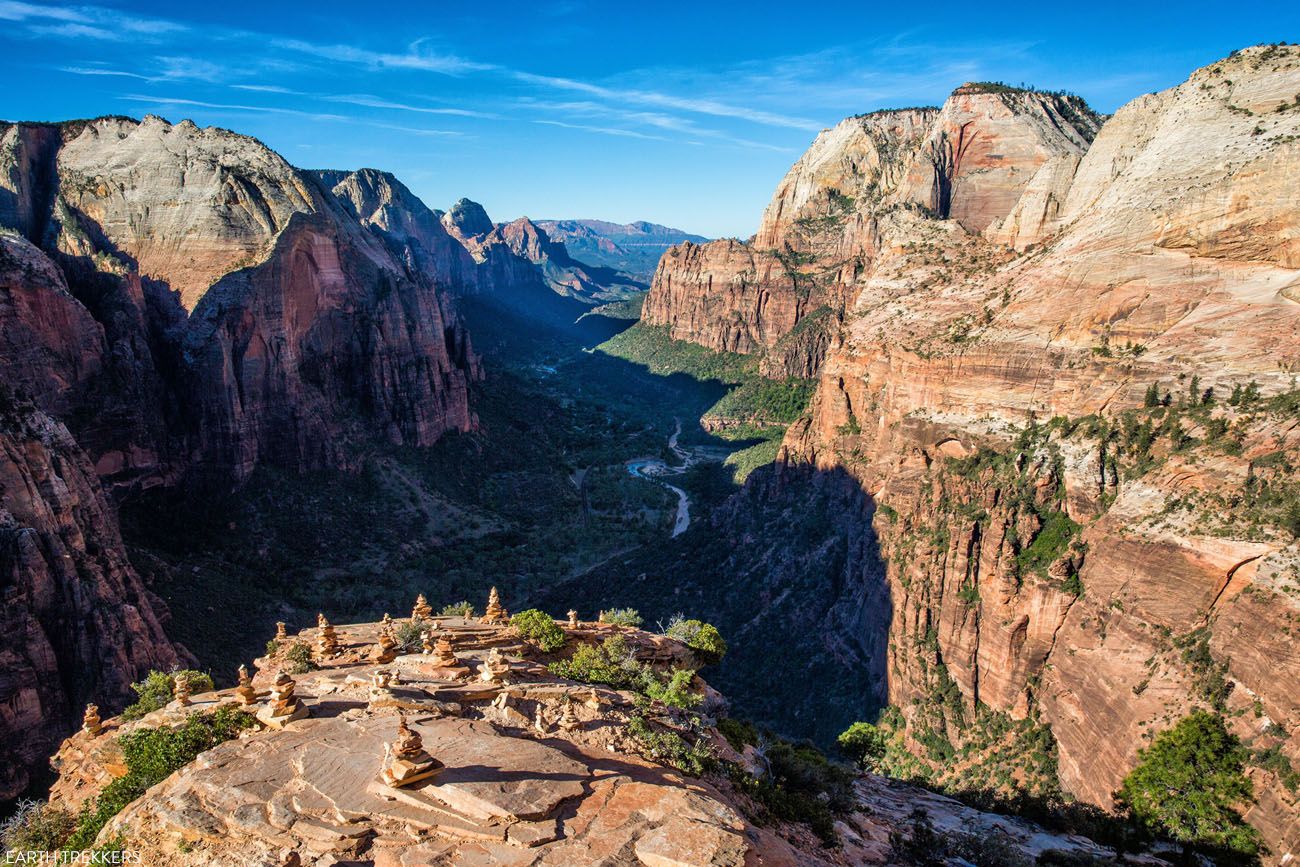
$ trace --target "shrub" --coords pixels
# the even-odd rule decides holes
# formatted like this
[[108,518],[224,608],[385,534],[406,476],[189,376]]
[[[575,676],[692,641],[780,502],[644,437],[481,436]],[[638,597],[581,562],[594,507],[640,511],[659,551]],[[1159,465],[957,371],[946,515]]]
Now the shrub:
[[547,668],[554,675],[582,682],[607,685],[617,689],[633,690],[672,707],[687,709],[695,707],[702,701],[702,697],[690,689],[695,677],[694,670],[679,670],[664,678],[649,665],[638,661],[622,635],[608,637],[600,646],[581,645],[569,659],[552,662]]
[[402,621],[397,624],[394,630],[394,639],[399,650],[403,652],[414,652],[422,649],[422,636],[423,628],[419,625],[410,621]]
[[811,744],[794,745],[784,740],[760,740],[757,750],[769,770],[761,776],[752,776],[735,767],[732,771],[732,779],[739,789],[754,799],[771,818],[807,824],[828,847],[836,844],[837,838],[834,829],[835,814],[851,809],[855,802],[852,787],[854,772],[830,762]]
[[76,826],[76,816],[44,802],[26,800],[17,803],[14,814],[0,825],[0,846],[7,852],[17,853],[36,852],[52,852],[58,850]]
[[636,683],[640,665],[636,662],[626,641],[622,636],[610,636],[600,646],[582,645],[576,650],[571,658],[551,663],[548,668],[552,674],[581,682],[606,685],[616,688],[630,688]]
[[565,641],[565,634],[562,628],[548,615],[537,609],[530,609],[514,615],[511,619],[510,624],[520,636],[536,646],[544,652],[549,653],[557,650],[563,646]]
[[150,671],[144,680],[130,685],[140,698],[122,712],[121,717],[126,720],[138,719],[155,710],[162,708],[172,700],[176,676],[182,675],[186,677],[193,692],[203,692],[215,689],[210,675],[197,671],[187,669],[171,673],[167,673],[155,670]]
[[1249,755],[1218,714],[1197,710],[1157,736],[1150,746],[1140,751],[1138,764],[1124,780],[1116,800],[1149,830],[1183,844],[1185,852],[1193,848],[1250,859],[1257,855],[1260,845],[1257,831],[1243,821],[1236,807],[1252,800],[1253,786],[1243,769]]
[[236,736],[241,731],[255,725],[253,716],[244,711],[229,707],[222,707],[210,715],[190,714],[185,723],[177,728],[144,728],[122,735],[119,739],[127,769],[126,774],[109,782],[93,802],[87,801],[78,817],[76,830],[65,842],[65,847],[80,850],[89,848],[106,823],[149,788],[167,778],[170,774],[194,760],[200,753]]
[[632,608],[622,608],[601,612],[599,620],[604,623],[630,627],[640,627],[644,621],[638,611]]
[[693,651],[700,662],[705,665],[711,665],[719,663],[727,651],[727,645],[716,628],[710,624],[694,619],[687,620],[678,615],[671,621],[665,634],[683,642]]
[[653,728],[643,715],[634,715],[629,722],[628,731],[637,741],[646,757],[671,766],[684,773],[694,776],[700,776],[714,768],[716,761],[712,748],[706,740],[697,736],[694,742],[688,741],[677,732],[667,729]]
[[702,702],[703,696],[690,690],[696,675],[694,670],[675,670],[667,680],[661,680],[647,665],[642,671],[643,691],[649,698],[660,701],[669,706],[684,709],[694,708]]
[[311,647],[304,642],[296,641],[285,652],[284,657],[290,664],[288,669],[291,674],[304,674],[316,667],[313,661]]
[[476,609],[470,602],[461,600],[463,601],[446,605],[440,611],[439,616],[446,617],[450,617],[457,616],[469,619],[476,616]]
[[865,769],[875,769],[885,754],[887,737],[876,726],[863,722],[855,722],[837,737],[837,744],[841,752]]
[[741,751],[745,745],[756,745],[759,739],[759,735],[753,724],[732,718],[723,718],[717,722],[717,728],[734,750]]

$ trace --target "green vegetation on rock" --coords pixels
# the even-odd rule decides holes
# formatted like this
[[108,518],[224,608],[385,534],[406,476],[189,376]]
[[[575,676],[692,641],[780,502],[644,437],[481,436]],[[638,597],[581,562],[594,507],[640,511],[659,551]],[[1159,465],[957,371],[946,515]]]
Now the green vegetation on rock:
[[119,740],[128,773],[109,782],[95,799],[82,807],[75,830],[60,847],[79,850],[89,848],[105,824],[130,803],[177,770],[193,761],[200,753],[236,736],[241,731],[254,725],[254,718],[246,712],[228,707],[221,707],[208,716],[193,712],[180,727],[140,728],[120,736]]
[[545,653],[555,652],[565,644],[565,634],[562,628],[547,614],[537,609],[529,609],[511,616],[510,624],[519,635]]
[[1254,789],[1243,768],[1250,755],[1217,714],[1198,709],[1179,721],[1173,728],[1160,732],[1150,746],[1140,751],[1138,764],[1124,781],[1116,797],[1149,831],[1182,844],[1185,848],[1250,861],[1261,851],[1258,832],[1244,822],[1238,809],[1250,802]]
[[138,695],[138,700],[123,710],[121,717],[125,720],[135,720],[163,707],[172,701],[176,677],[184,677],[188,683],[192,692],[205,692],[214,689],[212,677],[202,672],[186,669],[170,673],[154,670],[149,672],[144,680],[132,684],[131,688]]

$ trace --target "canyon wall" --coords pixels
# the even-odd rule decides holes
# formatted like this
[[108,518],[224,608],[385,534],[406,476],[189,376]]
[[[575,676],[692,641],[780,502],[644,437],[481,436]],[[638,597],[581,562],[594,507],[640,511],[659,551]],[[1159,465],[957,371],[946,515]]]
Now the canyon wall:
[[65,734],[75,729],[87,701],[120,707],[132,694],[129,684],[152,669],[169,670],[184,660],[184,651],[171,643],[162,631],[168,612],[146,589],[128,560],[119,535],[115,509],[102,490],[93,467],[66,428],[2,386],[0,400],[0,630],[0,799],[12,799],[32,783]]
[[1007,217],[1024,191],[1051,164],[1078,158],[1095,136],[1100,121],[1080,98],[971,83],[955,91],[942,107],[881,111],[848,119],[821,134],[781,181],[752,241],[721,240],[701,245],[687,243],[669,250],[661,260],[642,314],[647,323],[668,326],[673,337],[719,350],[765,354],[764,371],[773,376],[805,375],[819,366],[841,314],[873,272],[884,243],[879,222],[903,211],[949,218],[973,233]]
[[7,541],[1,556],[7,623],[0,651],[6,658],[0,737],[13,746],[12,770],[0,784],[0,799],[19,794],[89,699],[115,709],[129,697],[128,685],[151,667],[170,668],[183,653],[162,634],[165,612],[132,571],[118,535],[114,500],[157,485],[228,489],[243,482],[261,463],[294,470],[356,468],[374,442],[428,447],[444,434],[476,426],[467,393],[482,370],[452,306],[451,293],[481,291],[485,271],[439,219],[394,178],[379,172],[304,172],[252,138],[151,117],[0,126],[0,368],[8,400],[29,408],[3,436],[9,460],[0,482]]
[[[1297,260],[1300,49],[1258,46],[1198,71],[1180,87],[1134,100],[1106,123],[1087,152],[1042,160],[1017,201],[988,186],[948,215],[899,210],[876,220],[877,255],[847,311],[821,374],[810,417],[787,434],[785,460],[852,474],[878,505],[874,519],[894,612],[889,630],[888,697],[903,713],[909,742],[941,776],[939,740],[960,745],[985,709],[1051,727],[1063,789],[1105,807],[1149,737],[1200,704],[1220,708],[1250,747],[1300,767],[1300,657],[1290,637],[1300,622],[1300,528],[1291,516],[1300,462],[1300,421],[1292,398],[1300,362]],[[1300,845],[1297,797],[1282,772],[1262,765],[1251,770],[1258,796],[1247,815],[1278,856]],[[854,582],[869,581],[876,564],[858,561],[845,567]]]

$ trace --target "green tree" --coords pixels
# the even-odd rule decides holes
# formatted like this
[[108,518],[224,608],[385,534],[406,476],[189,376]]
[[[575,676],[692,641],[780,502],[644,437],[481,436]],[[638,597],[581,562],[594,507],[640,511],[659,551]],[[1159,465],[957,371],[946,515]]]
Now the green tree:
[[1245,823],[1236,807],[1252,800],[1253,786],[1242,769],[1249,755],[1236,736],[1228,731],[1221,716],[1198,709],[1156,737],[1152,744],[1140,752],[1138,765],[1128,774],[1115,798],[1149,831],[1183,844],[1185,856],[1195,849],[1206,850],[1253,861],[1261,849],[1257,831]]
[[1144,397],[1144,406],[1148,408],[1153,408],[1160,405],[1160,395],[1157,383],[1152,383],[1148,388]]
[[872,770],[876,769],[880,760],[884,757],[886,749],[886,737],[876,726],[863,722],[855,722],[837,737],[837,743],[839,750],[858,764],[861,768]]

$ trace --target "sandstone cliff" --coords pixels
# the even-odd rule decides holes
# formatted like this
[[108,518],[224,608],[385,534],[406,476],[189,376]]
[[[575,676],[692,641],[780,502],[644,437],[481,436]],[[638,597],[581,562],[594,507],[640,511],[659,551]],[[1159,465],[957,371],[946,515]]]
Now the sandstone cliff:
[[[124,559],[111,504],[100,501],[99,480],[121,496],[155,485],[210,484],[222,490],[243,482],[260,462],[295,470],[355,467],[369,442],[429,446],[446,432],[474,427],[467,389],[482,371],[451,305],[449,291],[479,280],[478,268],[460,243],[397,180],[377,172],[313,173],[299,171],[257,141],[230,132],[150,119],[109,118],[58,125],[3,125],[0,135],[0,375],[54,420],[63,463],[92,475],[76,483],[74,499],[96,518],[60,517],[55,507],[9,505],[18,526],[52,533],[42,519],[78,535],[78,545],[114,560],[93,570],[94,593],[54,586],[46,568],[25,549],[5,561],[13,589],[43,588],[33,615],[48,629],[84,630],[88,618],[99,618],[76,651],[43,652],[25,619],[0,636],[0,652],[20,659],[33,652],[38,663],[14,664],[16,691],[43,683],[40,702],[26,692],[13,692],[21,718],[5,719],[5,733],[31,726],[7,786],[21,786],[29,768],[42,764],[41,749],[66,731],[80,705],[92,696],[114,708],[146,662],[165,669],[176,657],[156,626],[160,618]],[[58,480],[65,471],[39,469],[22,472]]]
[[[1259,46],[1196,72],[1184,85],[1130,102],[1105,124],[1086,154],[1042,161],[1016,203],[999,193],[996,205],[973,202],[943,223],[903,210],[878,220],[879,255],[845,315],[847,325],[822,370],[810,421],[790,430],[788,458],[852,474],[879,505],[874,517],[892,610],[886,696],[904,711],[911,744],[924,756],[936,733],[961,744],[984,708],[1047,724],[1059,748],[1059,780],[1067,792],[1105,806],[1148,737],[1199,703],[1221,706],[1251,747],[1300,765],[1300,658],[1287,637],[1299,622],[1297,525],[1286,517],[1296,495],[1297,421],[1289,393],[1299,366],[1296,249],[1300,50]],[[1279,771],[1254,769],[1259,801],[1249,814],[1278,857],[1300,845],[1296,795]],[[876,560],[847,563],[848,595],[875,581]],[[1035,248],[1019,257],[1001,244]]]
[[[848,119],[821,133],[778,186],[755,237],[747,243],[727,239],[700,246],[686,244],[668,251],[661,262],[642,314],[648,323],[669,326],[674,337],[722,350],[769,355],[765,367],[771,375],[798,375],[819,365],[838,326],[838,315],[871,275],[884,242],[878,222],[901,210],[919,211],[978,232],[1006,216],[1047,165],[1079,158],[1096,133],[1100,121],[1079,98],[972,83],[956,90],[941,109],[882,111]],[[825,308],[836,315],[818,317],[794,348],[781,342],[804,320]]]
[[570,255],[563,242],[553,241],[544,229],[526,217],[495,225],[480,204],[461,198],[442,218],[443,225],[465,247],[480,266],[478,291],[512,305],[522,303],[530,307],[548,300],[545,291],[589,305],[625,299],[639,293],[644,287],[614,269],[579,262]]
[[[113,384],[95,389],[98,397],[79,399],[76,381],[37,394],[51,411],[78,400],[95,410],[74,418],[73,429],[103,474],[131,484],[170,482],[199,470],[206,477],[238,481],[246,477],[263,453],[279,464],[301,469],[346,464],[343,454],[362,424],[394,442],[426,446],[444,432],[472,427],[466,384],[479,374],[477,363],[444,293],[478,278],[472,260],[427,208],[394,179],[379,172],[308,173],[297,170],[259,142],[230,132],[150,117],[141,122],[118,117],[58,126],[9,126],[0,162],[14,227],[40,246],[65,277],[72,315],[93,318],[103,329],[100,365],[110,367]],[[53,278],[31,270],[32,292],[53,299],[63,296],[42,289]],[[32,383],[52,375],[49,365],[31,364],[21,376]],[[52,344],[79,346],[75,330]]]
[[175,666],[182,652],[168,641],[161,626],[166,610],[147,591],[129,563],[119,535],[115,510],[102,491],[93,468],[66,428],[0,386],[0,590],[4,600],[0,612],[0,776],[0,799],[12,799],[27,789],[65,733],[74,728],[87,701],[120,706],[131,694],[129,684],[152,668],[166,670]]

